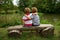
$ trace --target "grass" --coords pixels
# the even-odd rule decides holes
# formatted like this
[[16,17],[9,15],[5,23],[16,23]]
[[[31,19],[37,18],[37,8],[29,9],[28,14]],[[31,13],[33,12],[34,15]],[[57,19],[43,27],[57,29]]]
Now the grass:
[[[54,32],[54,36],[48,37],[41,37],[41,36],[37,34],[36,36],[36,34],[32,34],[29,32],[24,32],[21,36],[17,38],[18,37],[8,37],[6,27],[13,25],[19,25],[23,23],[21,21],[22,15],[18,14],[6,14],[8,15],[4,14],[0,14],[0,40],[60,40],[60,16],[55,14],[54,15],[50,14],[51,15],[47,14],[46,15],[41,13],[38,15],[40,15],[40,19],[41,21],[40,22],[44,24],[50,23],[54,25],[55,28]],[[3,27],[3,28],[2,29],[2,27]]]
[[21,19],[21,15],[19,14],[0,14],[0,27],[12,26],[13,25],[18,25],[22,24],[21,20],[22,21]]

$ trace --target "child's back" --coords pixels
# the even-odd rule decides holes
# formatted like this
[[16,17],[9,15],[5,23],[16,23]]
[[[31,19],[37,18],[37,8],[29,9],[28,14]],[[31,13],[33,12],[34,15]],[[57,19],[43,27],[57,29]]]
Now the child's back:
[[25,14],[22,19],[23,19],[23,21],[24,25],[23,23],[24,27],[31,27],[32,25],[32,20],[28,19],[25,15],[27,15],[29,18],[31,16],[30,11],[30,9],[29,8],[25,8]]
[[[32,20],[30,20],[25,16],[23,16],[24,24],[25,27],[29,27],[32,26]],[[29,13],[28,17],[32,16],[30,15]]]
[[40,24],[40,19],[38,14],[33,14],[35,15],[32,14],[31,16],[32,20],[33,24],[32,22],[33,26],[39,26]]
[[39,16],[37,12],[38,11],[36,7],[33,7],[32,10],[32,14],[31,19],[32,17],[33,26],[39,26],[40,24],[40,20]]

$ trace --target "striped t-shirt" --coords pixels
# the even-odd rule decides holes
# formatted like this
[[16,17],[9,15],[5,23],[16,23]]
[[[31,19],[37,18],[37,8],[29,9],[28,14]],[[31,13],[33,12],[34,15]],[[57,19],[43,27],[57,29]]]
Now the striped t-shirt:
[[[24,22],[24,26],[31,27],[32,25],[32,20],[27,20],[29,19],[25,16],[23,16],[23,18],[21,19],[23,19],[25,23]],[[29,17],[33,14],[28,14],[30,15],[26,15]]]

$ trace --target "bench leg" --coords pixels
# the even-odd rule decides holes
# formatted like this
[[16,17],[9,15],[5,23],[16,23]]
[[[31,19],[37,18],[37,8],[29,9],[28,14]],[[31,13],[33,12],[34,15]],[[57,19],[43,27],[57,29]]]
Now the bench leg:
[[17,30],[12,30],[8,32],[8,36],[12,37],[12,36],[16,37],[21,35],[23,33],[21,31]]
[[50,27],[52,28],[47,28],[43,30],[42,29],[41,35],[46,36],[50,36],[54,35],[54,28]]

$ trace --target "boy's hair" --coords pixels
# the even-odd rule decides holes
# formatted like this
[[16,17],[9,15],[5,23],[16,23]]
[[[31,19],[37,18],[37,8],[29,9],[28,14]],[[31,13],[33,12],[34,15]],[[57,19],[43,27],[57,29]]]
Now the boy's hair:
[[29,13],[30,12],[30,8],[27,7],[24,9],[25,13]]
[[37,12],[38,10],[36,7],[32,7],[32,10],[33,12]]

